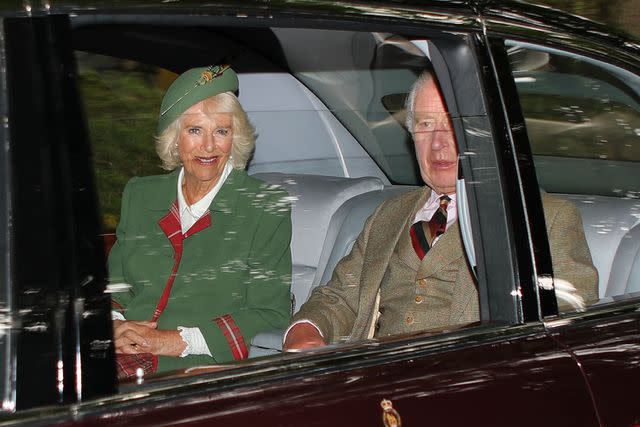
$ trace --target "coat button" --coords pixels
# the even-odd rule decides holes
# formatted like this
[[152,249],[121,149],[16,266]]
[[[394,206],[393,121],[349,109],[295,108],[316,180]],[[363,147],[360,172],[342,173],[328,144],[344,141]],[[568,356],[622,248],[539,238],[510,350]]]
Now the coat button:
[[411,324],[414,323],[414,319],[411,315],[407,315],[409,316],[406,316],[406,322],[407,324]]
[[418,304],[422,303],[423,301],[423,297],[419,295],[415,297],[415,303]]

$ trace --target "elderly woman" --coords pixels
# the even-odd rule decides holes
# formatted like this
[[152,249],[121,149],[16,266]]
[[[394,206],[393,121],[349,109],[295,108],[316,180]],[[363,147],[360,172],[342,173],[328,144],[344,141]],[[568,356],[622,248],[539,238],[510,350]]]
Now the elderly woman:
[[160,111],[156,149],[165,169],[174,171],[168,174],[131,179],[124,189],[120,222],[117,229],[117,241],[109,255],[109,272],[112,285],[121,284],[125,291],[114,294],[114,338],[121,376],[131,375],[139,367],[152,372],[242,359],[248,356],[247,346],[255,333],[287,326],[290,314],[291,259],[289,247],[291,235],[290,209],[286,193],[247,175],[244,170],[255,144],[254,130],[234,93],[238,88],[237,75],[227,65],[192,69],[179,76],[165,94]]

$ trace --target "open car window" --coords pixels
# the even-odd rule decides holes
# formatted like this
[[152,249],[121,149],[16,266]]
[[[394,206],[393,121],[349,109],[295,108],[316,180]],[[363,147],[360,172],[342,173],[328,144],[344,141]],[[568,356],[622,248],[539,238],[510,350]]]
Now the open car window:
[[[292,208],[291,275],[291,313],[298,311],[315,287],[327,284],[339,260],[349,254],[366,220],[380,203],[422,186],[410,133],[405,128],[405,100],[414,81],[423,70],[430,70],[440,78],[445,91],[452,86],[444,66],[434,71],[430,51],[442,62],[443,55],[434,42],[388,33],[282,28],[274,28],[267,32],[271,45],[258,45],[246,51],[237,68],[240,85],[239,99],[258,135],[255,152],[247,166],[248,174],[286,191]],[[122,205],[121,193],[131,177],[164,174],[154,148],[155,125],[163,93],[186,66],[165,64],[165,58],[150,51],[144,55],[135,43],[143,45],[157,35],[142,27],[131,33],[130,48],[103,47],[104,39],[112,30],[107,27],[103,36],[98,28],[77,29],[76,56],[82,100],[86,110],[101,212],[106,259],[114,243]],[[480,142],[477,133],[464,134],[465,126],[472,129],[489,128],[486,120],[473,113],[465,124],[459,114],[472,107],[455,104],[453,94],[446,92],[452,108],[451,125],[459,134],[460,143],[482,144],[482,150],[490,150],[489,137]],[[266,331],[248,339],[245,344],[252,357],[278,354],[283,334]],[[412,305],[404,309],[401,322],[411,324],[417,321],[430,291],[416,282]],[[240,259],[236,264],[210,267],[212,277],[244,268]],[[108,288],[114,298],[130,290],[129,284],[115,283]],[[423,326],[430,334],[450,329],[446,321],[436,327]],[[181,37],[204,31],[184,28]],[[232,30],[221,29],[219,34],[236,35]],[[265,65],[265,55],[274,62]]]

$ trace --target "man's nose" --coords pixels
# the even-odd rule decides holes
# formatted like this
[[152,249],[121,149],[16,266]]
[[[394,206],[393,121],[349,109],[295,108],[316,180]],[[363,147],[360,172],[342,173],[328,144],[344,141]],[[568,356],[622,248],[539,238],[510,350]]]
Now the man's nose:
[[432,141],[432,150],[437,151],[444,149],[453,145],[454,139],[453,132],[450,130],[439,130],[434,132],[434,137]]

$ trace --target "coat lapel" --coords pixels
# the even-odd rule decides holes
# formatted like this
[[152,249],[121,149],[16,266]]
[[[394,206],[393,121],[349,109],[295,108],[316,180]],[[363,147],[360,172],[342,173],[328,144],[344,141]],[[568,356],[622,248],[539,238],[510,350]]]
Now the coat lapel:
[[177,169],[172,172],[162,177],[166,178],[162,180],[158,180],[158,187],[157,191],[147,192],[144,195],[144,206],[146,206],[148,210],[167,213],[172,205],[177,199],[177,182],[179,174],[179,169]]
[[457,260],[458,266],[457,265],[458,272],[452,295],[451,310],[449,321],[450,325],[464,324],[479,321],[479,296],[475,279],[472,276],[470,268],[465,257],[463,256]]
[[416,214],[419,209],[425,204],[431,194],[431,190],[427,187],[424,187],[420,197],[415,200],[409,201],[406,211],[403,208],[404,222],[403,229],[399,237],[397,245],[398,249],[398,255],[401,261],[414,270],[418,271],[421,261],[412,245],[409,232]]
[[168,213],[158,221],[158,224],[168,239],[170,241],[175,253],[174,257],[178,259],[182,252],[182,248],[183,238],[179,213],[178,210],[178,202],[174,201],[171,205]]
[[453,283],[451,306],[449,321],[451,325],[476,321],[478,316],[478,294],[476,286],[467,264],[460,235],[459,225],[457,220],[441,237],[426,255],[417,272],[417,279],[437,276],[445,268],[452,268],[457,271],[455,283]]
[[456,221],[440,238],[427,253],[417,272],[417,278],[429,277],[434,275],[450,264],[457,262],[463,255],[461,249],[462,247],[458,222]]
[[377,315],[376,300],[381,283],[388,266],[389,261],[403,230],[407,223],[407,217],[414,215],[417,210],[429,197],[430,191],[429,187],[424,187],[419,190],[407,193],[392,203],[396,204],[379,212],[371,226],[371,232],[368,239],[366,255],[363,264],[363,271],[360,278],[360,286],[361,290],[358,311],[352,332],[352,339],[366,338],[372,319]]
[[421,265],[421,261],[416,252],[413,246],[410,235],[410,230],[414,218],[411,216],[407,216],[404,228],[401,233],[397,245],[397,252],[399,260],[414,271],[418,271]]

